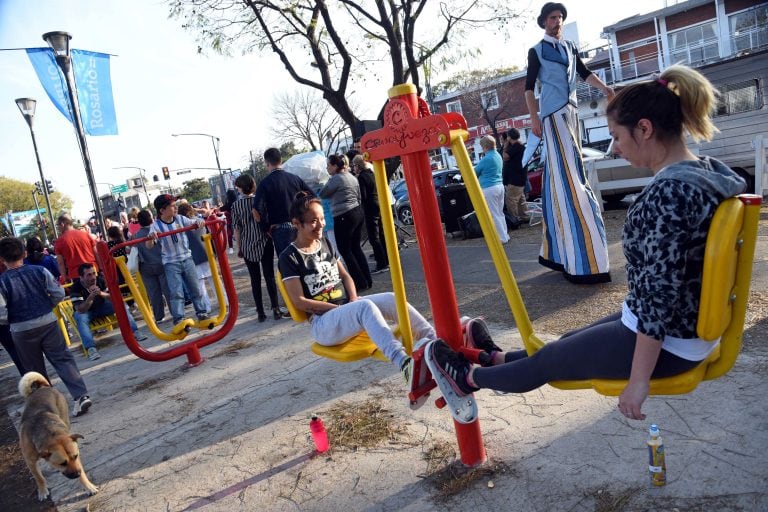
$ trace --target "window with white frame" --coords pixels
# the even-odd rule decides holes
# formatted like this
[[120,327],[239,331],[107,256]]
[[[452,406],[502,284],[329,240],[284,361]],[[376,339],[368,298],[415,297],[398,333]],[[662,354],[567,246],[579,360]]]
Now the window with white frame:
[[728,115],[760,109],[762,107],[761,94],[759,84],[759,80],[755,79],[745,81],[726,85],[719,87],[720,96],[717,108],[716,115]]
[[762,47],[768,45],[768,4],[764,4],[729,16],[729,24],[733,51],[736,52]]
[[493,110],[499,108],[499,104],[497,92],[495,89],[493,90],[481,93],[480,97],[483,108],[489,110]]
[[698,64],[710,61],[719,57],[719,48],[717,36],[716,37],[717,29],[716,22],[712,21],[689,27],[670,33],[668,37],[671,56],[671,62],[676,63],[682,62],[688,64]]
[[454,112],[462,114],[462,110],[461,103],[460,101],[452,101],[454,102],[450,102],[446,103],[446,108],[447,112]]

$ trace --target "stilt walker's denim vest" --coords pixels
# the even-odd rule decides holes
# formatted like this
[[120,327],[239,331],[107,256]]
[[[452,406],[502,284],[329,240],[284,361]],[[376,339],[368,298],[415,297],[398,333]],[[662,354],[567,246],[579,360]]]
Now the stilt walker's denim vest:
[[534,48],[540,63],[538,78],[541,84],[541,95],[539,99],[540,113],[541,119],[560,109],[568,103],[577,106],[576,83],[578,76],[576,69],[575,52],[575,44],[570,41],[564,41],[567,55],[567,59],[563,57],[561,51],[552,43],[542,40]]

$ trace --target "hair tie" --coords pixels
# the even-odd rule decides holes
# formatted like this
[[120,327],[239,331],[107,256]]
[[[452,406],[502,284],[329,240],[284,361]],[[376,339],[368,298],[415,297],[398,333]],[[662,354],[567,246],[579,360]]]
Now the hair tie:
[[656,82],[670,91],[674,94],[679,97],[680,95],[679,89],[676,83],[667,80],[662,78],[657,78]]

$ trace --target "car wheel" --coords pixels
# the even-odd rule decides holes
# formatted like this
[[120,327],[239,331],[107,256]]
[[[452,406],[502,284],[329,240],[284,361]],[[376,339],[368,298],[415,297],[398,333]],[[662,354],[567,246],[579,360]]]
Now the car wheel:
[[413,225],[413,217],[412,212],[410,206],[403,206],[398,212],[398,217],[400,221],[404,224],[409,225]]

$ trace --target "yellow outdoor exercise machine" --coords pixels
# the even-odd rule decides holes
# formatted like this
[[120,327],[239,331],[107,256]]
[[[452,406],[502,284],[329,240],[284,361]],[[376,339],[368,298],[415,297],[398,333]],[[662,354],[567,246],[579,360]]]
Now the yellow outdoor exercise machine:
[[[112,254],[122,248],[145,243],[149,238],[134,239],[109,248],[105,242],[98,242],[96,249],[99,266],[103,271],[113,303],[116,304],[123,300],[118,284],[117,271],[121,272],[130,291],[146,322],[150,332],[159,339],[170,342],[182,340],[194,329],[209,331],[197,338],[161,351],[150,351],[140,346],[130,328],[125,308],[114,308],[123,337],[129,349],[137,356],[150,361],[164,361],[186,354],[190,366],[199,365],[202,361],[199,349],[221,339],[230,332],[236,321],[238,310],[238,302],[230,267],[227,258],[224,237],[225,224],[223,220],[216,219],[205,222],[211,233],[202,236],[211,271],[212,279],[219,305],[219,312],[217,316],[203,320],[196,320],[187,319],[174,326],[170,332],[161,331],[156,324],[146,296],[140,289],[127,267],[125,258],[114,258]],[[159,234],[159,238],[181,234],[185,237],[187,231],[198,229],[196,225]]]
[[[544,346],[544,342],[536,336],[505,252],[494,226],[465,145],[468,135],[466,120],[458,113],[431,114],[425,102],[416,96],[416,88],[409,83],[390,88],[382,129],[365,134],[361,141],[361,148],[367,160],[373,162],[400,327],[409,354],[413,348],[405,293],[383,160],[400,155],[411,200],[415,230],[437,335],[458,351],[466,351],[440,217],[432,181],[428,150],[449,146],[455,157],[514,318],[527,352],[531,355]],[[752,194],[726,200],[718,209],[707,237],[698,332],[703,339],[720,341],[720,347],[698,367],[681,375],[651,381],[650,394],[676,394],[690,392],[702,380],[718,378],[731,368],[740,350],[755,245],[761,198]],[[486,458],[478,421],[467,423],[454,421],[462,463],[471,466],[482,463]],[[375,344],[357,335],[348,346],[312,348],[317,354],[336,360],[347,361],[376,356]],[[619,395],[627,383],[622,380],[552,381],[552,386],[562,389],[593,389],[605,395]],[[408,394],[412,401],[422,397],[435,387],[434,381],[428,378],[417,391]],[[279,283],[294,320],[301,321],[306,317],[293,308],[281,283]],[[423,359],[423,349],[411,354],[417,364]]]

